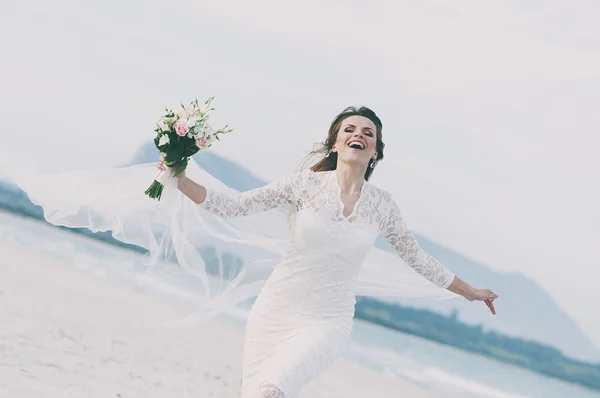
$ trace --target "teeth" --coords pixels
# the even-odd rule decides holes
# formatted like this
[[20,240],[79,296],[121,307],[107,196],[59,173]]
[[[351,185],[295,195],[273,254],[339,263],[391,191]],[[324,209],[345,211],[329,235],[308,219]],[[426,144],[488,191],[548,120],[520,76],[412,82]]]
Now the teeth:
[[351,147],[354,145],[357,145],[360,149],[364,149],[364,146],[362,142],[358,141],[352,141],[347,145]]

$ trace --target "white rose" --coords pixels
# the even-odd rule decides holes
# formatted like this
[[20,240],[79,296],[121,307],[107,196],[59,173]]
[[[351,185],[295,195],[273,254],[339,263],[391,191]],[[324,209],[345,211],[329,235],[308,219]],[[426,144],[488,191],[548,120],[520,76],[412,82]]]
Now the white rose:
[[170,130],[170,126],[163,120],[162,119],[159,123],[159,128],[163,131],[168,131]]
[[176,117],[180,122],[184,120],[187,120],[189,116],[190,116],[188,111],[185,109],[181,109],[180,111],[176,113]]
[[187,124],[188,128],[192,128],[197,122],[200,119],[198,118],[192,117],[187,120]]
[[170,143],[170,141],[168,135],[164,134],[166,135],[162,135],[159,140],[159,146],[165,145]]
[[213,130],[210,125],[206,124],[202,126],[202,134],[204,134],[206,136],[212,136],[213,132]]
[[215,136],[211,134],[208,134],[206,137],[207,141],[207,145],[212,145],[216,140]]

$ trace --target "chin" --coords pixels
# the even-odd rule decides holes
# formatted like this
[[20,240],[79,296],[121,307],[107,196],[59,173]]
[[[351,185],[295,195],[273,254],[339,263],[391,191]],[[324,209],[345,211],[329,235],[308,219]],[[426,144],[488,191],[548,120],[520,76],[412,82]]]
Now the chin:
[[343,162],[354,167],[368,167],[369,161],[370,158],[366,158],[357,156],[348,156],[340,160]]

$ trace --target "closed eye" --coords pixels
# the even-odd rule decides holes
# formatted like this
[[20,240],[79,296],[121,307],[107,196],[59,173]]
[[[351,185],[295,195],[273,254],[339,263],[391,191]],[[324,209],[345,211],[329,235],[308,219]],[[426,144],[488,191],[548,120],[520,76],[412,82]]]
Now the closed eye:
[[[373,137],[374,135],[373,130],[370,128],[365,128],[363,131],[364,134],[370,137]],[[344,132],[349,133],[350,133],[354,132],[355,126],[351,125],[348,125],[344,130]]]

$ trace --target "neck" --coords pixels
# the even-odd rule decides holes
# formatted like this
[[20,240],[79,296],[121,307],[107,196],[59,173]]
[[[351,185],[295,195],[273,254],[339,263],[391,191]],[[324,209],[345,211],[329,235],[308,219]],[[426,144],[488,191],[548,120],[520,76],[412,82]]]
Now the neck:
[[340,162],[339,161],[335,171],[337,178],[337,180],[342,192],[345,193],[360,192],[361,189],[365,181],[364,177],[366,172],[366,168],[362,167],[358,167],[344,163]]

